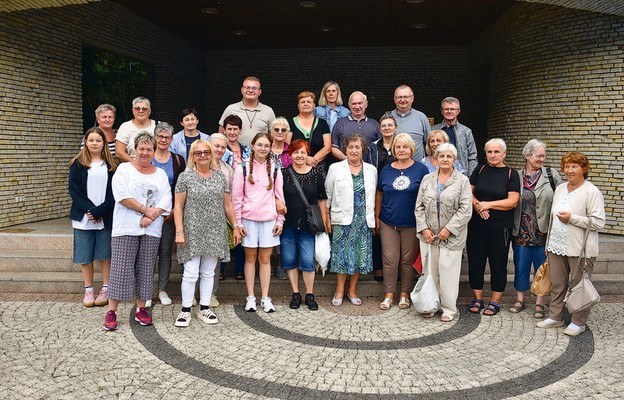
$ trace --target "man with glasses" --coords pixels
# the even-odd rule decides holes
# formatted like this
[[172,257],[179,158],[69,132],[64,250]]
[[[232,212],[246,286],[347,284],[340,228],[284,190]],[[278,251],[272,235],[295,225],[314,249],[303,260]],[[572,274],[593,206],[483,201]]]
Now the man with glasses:
[[437,129],[445,131],[448,135],[451,143],[457,147],[458,159],[465,168],[464,174],[469,177],[478,164],[477,157],[477,149],[471,129],[459,123],[457,118],[460,113],[460,104],[458,99],[454,97],[447,97],[441,101],[441,111],[444,121],[438,124],[434,125],[432,129]]
[[225,133],[225,129],[224,122],[225,118],[233,114],[239,116],[243,122],[239,141],[246,145],[251,145],[251,141],[256,134],[260,132],[269,132],[269,127],[272,120],[276,118],[272,108],[259,102],[259,97],[262,91],[259,79],[252,76],[250,76],[244,79],[241,91],[243,97],[240,102],[231,104],[227,106],[220,119],[219,124],[219,133]]
[[416,145],[416,150],[413,155],[413,159],[418,162],[426,156],[425,151],[425,146],[427,137],[431,129],[427,116],[423,113],[412,108],[414,97],[413,90],[407,85],[400,85],[395,89],[394,96],[395,109],[387,112],[397,121],[397,133],[408,133],[413,139]]

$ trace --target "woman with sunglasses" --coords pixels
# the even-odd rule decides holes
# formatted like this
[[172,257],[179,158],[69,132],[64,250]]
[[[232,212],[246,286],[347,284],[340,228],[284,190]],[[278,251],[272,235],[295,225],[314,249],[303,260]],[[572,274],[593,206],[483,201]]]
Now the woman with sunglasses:
[[289,145],[286,141],[286,137],[290,135],[290,126],[285,117],[278,117],[272,121],[270,125],[270,133],[272,140],[271,155],[275,164],[280,166],[280,168],[286,168],[294,163],[288,152]]
[[147,98],[140,96],[132,100],[132,111],[134,118],[121,124],[117,132],[115,148],[116,157],[122,162],[129,162],[135,160],[135,150],[134,141],[139,132],[144,130],[150,133],[153,133],[156,125],[155,121],[149,118],[151,113],[151,103]]
[[327,169],[325,161],[326,157],[331,153],[331,132],[325,120],[315,117],[313,113],[315,108],[315,94],[309,91],[303,91],[297,96],[298,104],[299,114],[288,121],[292,131],[292,136],[286,139],[289,143],[294,140],[301,139],[308,141],[310,145],[311,152],[307,159],[306,163],[311,166],[317,167],[323,171]]
[[[181,287],[182,297],[182,308],[175,322],[175,326],[182,327],[189,326],[191,319],[191,309],[197,280],[200,278],[199,290],[200,294],[198,319],[207,324],[216,324],[219,320],[210,307],[216,267],[220,261],[230,261],[226,217],[233,226],[236,222],[227,178],[219,169],[218,161],[212,146],[207,140],[199,139],[191,145],[187,169],[180,175],[176,187],[174,214],[176,230],[175,239],[178,249],[178,260],[184,264],[184,269]],[[240,241],[241,234],[240,229],[236,226],[233,233],[234,244]]]

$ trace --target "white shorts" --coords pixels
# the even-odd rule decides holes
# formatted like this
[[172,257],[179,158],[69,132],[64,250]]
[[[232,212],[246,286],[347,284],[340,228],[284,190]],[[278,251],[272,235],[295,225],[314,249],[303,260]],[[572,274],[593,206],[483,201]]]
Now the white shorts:
[[242,239],[241,244],[243,247],[256,248],[271,248],[279,245],[280,241],[279,236],[274,236],[272,231],[277,222],[274,220],[272,221],[260,222],[243,219],[241,220],[247,234]]

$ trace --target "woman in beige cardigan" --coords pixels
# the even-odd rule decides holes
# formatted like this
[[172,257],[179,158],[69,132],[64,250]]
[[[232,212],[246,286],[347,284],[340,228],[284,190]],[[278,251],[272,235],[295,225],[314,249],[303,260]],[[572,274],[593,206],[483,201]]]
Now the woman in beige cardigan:
[[[454,164],[457,159],[457,150],[451,143],[445,143],[438,146],[434,154],[440,169],[425,176],[421,182],[415,208],[417,234],[419,239],[423,265],[431,265],[431,270],[427,272],[432,275],[439,293],[442,312],[441,321],[446,322],[452,321],[457,313],[456,303],[459,291],[462,251],[465,245],[467,237],[467,227],[472,215],[472,192],[469,179],[454,168]],[[427,318],[433,314],[423,315]]]
[[[551,216],[550,229],[546,245],[552,283],[550,311],[550,317],[536,324],[538,328],[555,328],[564,326],[563,316],[564,300],[570,282],[574,285],[579,282],[582,277],[583,271],[582,267],[577,267],[579,258],[585,247],[586,269],[590,277],[593,269],[593,264],[599,252],[598,245],[598,230],[603,228],[605,223],[604,199],[599,189],[590,182],[586,180],[590,169],[589,161],[584,154],[577,152],[570,152],[563,156],[561,162],[561,171],[566,175],[568,182],[557,187],[554,195]],[[572,314],[572,321],[564,331],[565,335],[576,336],[584,332],[590,309]],[[591,229],[585,245],[583,242],[585,229]]]

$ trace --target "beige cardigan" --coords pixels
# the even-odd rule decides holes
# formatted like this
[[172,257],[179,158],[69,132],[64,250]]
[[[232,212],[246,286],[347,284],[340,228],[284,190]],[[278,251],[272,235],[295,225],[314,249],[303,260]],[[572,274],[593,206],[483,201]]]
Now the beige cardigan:
[[[583,249],[583,241],[585,229],[590,227],[591,231],[588,237],[586,247],[586,257],[597,257],[599,253],[598,238],[598,230],[603,229],[605,224],[605,218],[604,199],[602,194],[598,188],[589,181],[585,181],[581,186],[575,190],[578,191],[575,203],[570,207],[571,217],[567,225],[568,232],[567,241],[567,257],[579,257]],[[567,190],[567,183],[557,186],[553,200],[553,209],[561,201]],[[551,211],[550,222],[550,227],[547,240],[546,248],[549,249],[549,243],[553,221],[556,216]]]

